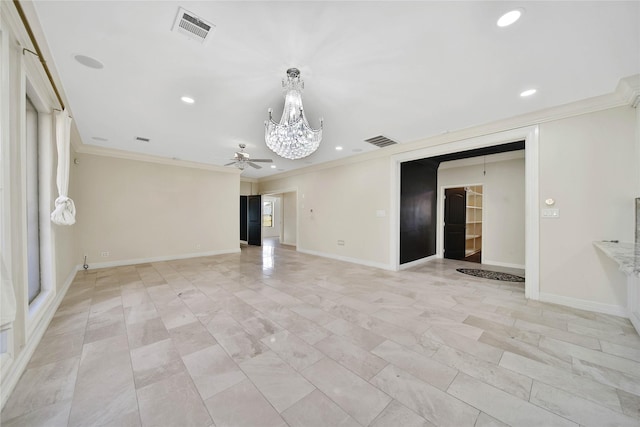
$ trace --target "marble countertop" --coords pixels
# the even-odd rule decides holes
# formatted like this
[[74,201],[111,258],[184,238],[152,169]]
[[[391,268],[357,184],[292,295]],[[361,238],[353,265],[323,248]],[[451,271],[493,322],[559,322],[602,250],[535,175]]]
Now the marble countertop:
[[593,244],[608,256],[619,264],[621,271],[630,276],[635,276],[640,277],[640,244],[636,244],[628,242],[615,243],[606,241],[594,241]]

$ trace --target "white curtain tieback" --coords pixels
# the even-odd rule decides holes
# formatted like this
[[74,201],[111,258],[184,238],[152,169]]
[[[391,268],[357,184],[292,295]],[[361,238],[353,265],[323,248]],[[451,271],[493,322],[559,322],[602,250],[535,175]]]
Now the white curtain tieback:
[[71,225],[75,223],[75,217],[76,211],[75,206],[73,200],[65,196],[59,196],[55,201],[55,208],[51,215],[51,219],[53,223],[60,225]]

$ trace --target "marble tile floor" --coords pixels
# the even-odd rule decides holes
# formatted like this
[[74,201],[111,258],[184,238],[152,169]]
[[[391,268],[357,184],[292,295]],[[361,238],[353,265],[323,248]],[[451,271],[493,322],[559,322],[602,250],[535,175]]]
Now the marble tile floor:
[[274,246],[243,247],[241,253],[79,272],[2,413],[1,426],[236,426],[240,427],[299,426],[640,426],[640,338],[628,320],[524,299],[524,285],[475,278],[454,271],[467,263],[441,259],[402,272],[391,272],[308,255]]

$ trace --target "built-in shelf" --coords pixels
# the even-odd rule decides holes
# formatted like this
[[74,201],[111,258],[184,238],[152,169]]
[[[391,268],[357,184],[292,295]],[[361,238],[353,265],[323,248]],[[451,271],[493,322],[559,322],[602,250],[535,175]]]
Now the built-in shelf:
[[465,243],[465,256],[470,256],[481,251],[482,245],[482,213],[483,201],[482,186],[471,186],[466,188],[466,220]]

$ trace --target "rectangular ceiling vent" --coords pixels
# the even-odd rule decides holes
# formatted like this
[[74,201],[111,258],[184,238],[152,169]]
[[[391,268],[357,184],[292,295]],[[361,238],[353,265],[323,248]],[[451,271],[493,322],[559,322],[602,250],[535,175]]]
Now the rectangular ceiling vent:
[[136,139],[134,140],[141,142],[150,142],[150,139],[148,138],[138,136],[134,138]]
[[382,148],[392,145],[397,144],[397,142],[390,139],[384,136],[380,135],[375,137],[374,137],[364,140],[367,142],[377,147]]
[[200,18],[194,14],[182,8],[179,8],[172,30],[189,38],[197,41],[203,44],[209,39],[215,27],[215,25]]

